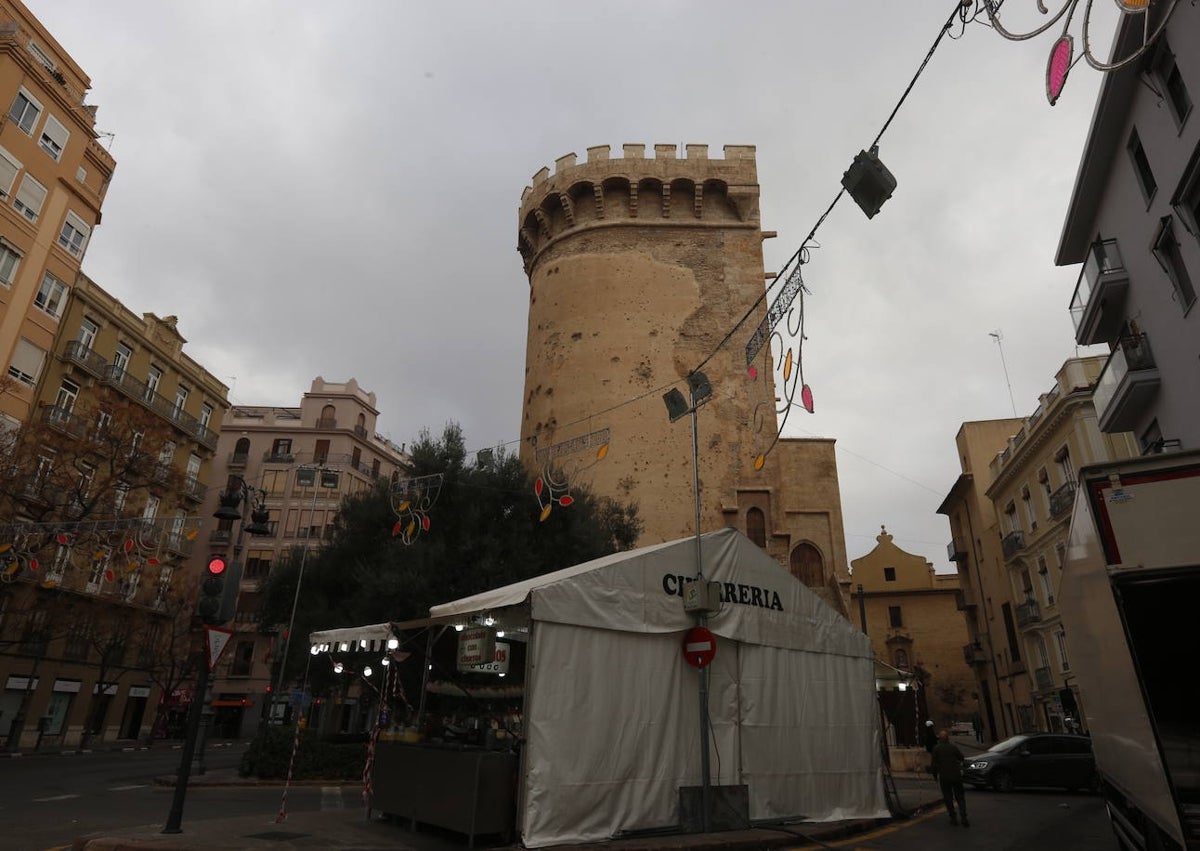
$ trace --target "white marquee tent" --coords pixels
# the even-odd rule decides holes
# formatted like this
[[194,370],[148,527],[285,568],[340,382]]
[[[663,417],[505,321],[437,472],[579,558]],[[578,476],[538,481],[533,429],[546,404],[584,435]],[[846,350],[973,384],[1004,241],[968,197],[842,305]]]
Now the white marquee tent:
[[[430,617],[446,622],[493,616],[510,625],[516,618],[528,624],[524,758],[517,823],[526,847],[594,841],[625,832],[680,824],[679,787],[701,785],[699,675],[682,656],[682,636],[696,621],[682,607],[682,587],[695,575],[696,539],[690,538],[613,555],[433,608]],[[707,620],[719,643],[710,669],[711,785],[747,785],[751,820],[805,818],[818,821],[888,817],[881,781],[878,713],[870,640],[739,532],[727,528],[701,537],[701,559],[705,578],[721,583],[722,610]],[[353,629],[313,634],[313,642],[349,636]]]

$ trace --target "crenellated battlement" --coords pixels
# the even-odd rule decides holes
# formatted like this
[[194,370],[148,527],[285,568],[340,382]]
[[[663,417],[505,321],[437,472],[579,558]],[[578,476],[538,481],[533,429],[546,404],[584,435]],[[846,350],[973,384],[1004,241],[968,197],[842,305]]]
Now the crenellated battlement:
[[610,145],[588,147],[586,160],[580,163],[575,152],[557,158],[553,172],[547,167],[538,171],[522,193],[518,224],[518,247],[528,273],[542,250],[560,238],[587,228],[635,224],[643,226],[759,227],[759,192],[754,145],[725,145],[723,158],[710,158],[708,144],[685,144],[681,158],[676,144],[654,144],[652,157],[647,157],[645,144],[624,144],[620,157],[613,158]]

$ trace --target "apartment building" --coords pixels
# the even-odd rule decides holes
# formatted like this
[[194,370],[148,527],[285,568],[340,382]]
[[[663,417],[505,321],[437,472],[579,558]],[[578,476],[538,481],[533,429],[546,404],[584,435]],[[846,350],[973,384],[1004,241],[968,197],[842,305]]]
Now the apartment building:
[[[218,490],[210,489],[201,508],[206,546],[197,548],[196,569],[212,555],[231,555],[244,564],[234,638],[215,674],[213,690],[216,729],[229,736],[252,735],[262,718],[275,676],[274,657],[282,652],[283,625],[260,623],[258,586],[269,576],[273,565],[289,551],[315,548],[328,538],[343,497],[371,489],[377,479],[401,476],[407,459],[403,449],[377,432],[376,394],[362,390],[355,379],[335,384],[317,376],[297,407],[233,405],[221,422],[214,478],[230,493],[244,488],[252,497],[251,504],[265,509],[269,536],[243,535],[242,521],[210,519],[220,504]],[[284,714],[288,693],[277,696],[276,715]]]
[[[1104,433],[1134,432],[1143,454],[1200,447],[1200,310],[1196,309],[1196,287],[1200,282],[1200,123],[1192,104],[1200,94],[1200,6],[1176,3],[1164,30],[1139,64],[1104,77],[1065,221],[1056,259],[1058,265],[1084,264],[1069,306],[1077,344],[1103,344],[1111,350],[1098,383],[1095,402],[1099,427]],[[1123,20],[1117,45],[1137,44],[1143,33],[1137,15]]]
[[0,418],[9,425],[25,421],[33,405],[35,390],[58,330],[58,321],[69,290],[78,273],[92,233],[100,221],[102,204],[116,164],[110,154],[100,145],[95,129],[96,106],[84,102],[91,83],[88,77],[19,0],[0,0],[0,101],[5,111],[0,117],[0,360],[12,382],[0,398]]
[[197,582],[183,571],[199,530],[197,512],[208,484],[217,435],[209,426],[227,410],[226,387],[185,353],[175,317],[139,316],[81,273],[56,313],[57,332],[33,392],[33,410],[12,444],[6,446],[0,534],[5,583],[0,586],[0,729],[11,748],[147,738],[155,721],[166,722],[157,709],[170,703],[192,669],[191,621]]
[[[896,742],[919,745],[918,730],[922,721],[931,718],[940,726],[971,719],[976,709],[974,677],[961,652],[967,637],[967,627],[958,603],[960,579],[956,574],[938,574],[924,557],[909,553],[894,544],[893,536],[883,528],[872,551],[851,562],[851,577],[845,585],[845,596],[859,604],[851,619],[857,618],[871,641],[875,658],[897,669],[917,675],[921,681],[922,689],[880,693],[880,701],[896,729]],[[917,699],[923,702],[919,712],[914,712]]]
[[1103,433],[1093,400],[1106,357],[1071,358],[1062,365],[1050,390],[1040,396],[1037,408],[1025,419],[963,424],[957,438],[963,472],[938,511],[950,518],[952,541],[947,551],[958,566],[969,635],[963,654],[974,669],[990,735],[995,739],[1026,730],[1081,730],[1081,695],[1073,682],[1065,633],[1057,606],[1076,487],[1075,471],[1082,465],[1131,457],[1138,452],[1132,435]]

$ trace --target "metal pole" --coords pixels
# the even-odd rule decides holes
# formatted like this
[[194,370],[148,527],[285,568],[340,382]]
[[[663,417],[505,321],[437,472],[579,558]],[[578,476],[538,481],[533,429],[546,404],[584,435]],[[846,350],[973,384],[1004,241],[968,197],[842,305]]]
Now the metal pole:
[[[699,709],[701,744],[701,771],[702,775],[701,798],[702,812],[701,821],[703,833],[709,832],[711,825],[711,777],[709,743],[710,718],[709,713],[709,670],[707,666],[699,669]],[[698,464],[698,428],[697,403],[693,391],[691,411],[693,475],[695,512],[696,560],[696,582],[704,581],[702,565],[700,490]],[[706,626],[707,619],[702,610],[697,619],[700,626]]]
[[196,746],[202,712],[209,681],[209,670],[208,661],[205,657],[201,663],[196,685],[188,715],[186,735],[177,776],[172,804],[167,822],[162,832],[166,834],[181,834],[181,823],[190,770]]
[[865,596],[863,584],[857,584],[857,591],[861,628],[864,634],[868,634],[865,604]]
[[[281,689],[290,645],[290,640],[293,629],[309,547],[308,538],[306,536],[300,564],[288,628],[285,637],[283,653],[280,659],[279,671],[275,687],[268,705],[268,711],[265,726],[269,727],[271,723],[271,716],[274,704]],[[324,466],[314,468],[313,495],[310,511],[310,531],[312,527],[311,521],[315,513],[319,482],[318,475],[326,469]]]

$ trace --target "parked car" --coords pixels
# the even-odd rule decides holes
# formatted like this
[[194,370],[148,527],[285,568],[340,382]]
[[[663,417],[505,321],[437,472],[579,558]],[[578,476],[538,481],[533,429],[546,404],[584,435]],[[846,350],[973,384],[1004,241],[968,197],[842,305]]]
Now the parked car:
[[963,780],[978,789],[989,786],[999,791],[1010,791],[1017,787],[1062,787],[1070,790],[1083,789],[1095,790],[1098,781],[1090,739],[1084,736],[1052,733],[1031,733],[1017,735],[995,745],[988,751],[967,760]]

